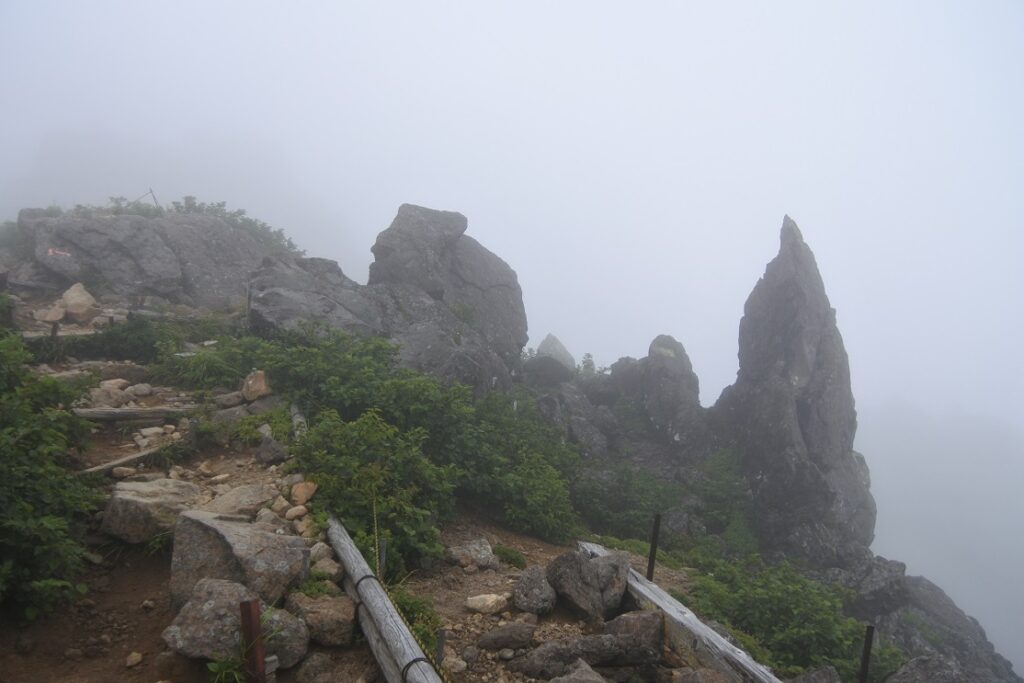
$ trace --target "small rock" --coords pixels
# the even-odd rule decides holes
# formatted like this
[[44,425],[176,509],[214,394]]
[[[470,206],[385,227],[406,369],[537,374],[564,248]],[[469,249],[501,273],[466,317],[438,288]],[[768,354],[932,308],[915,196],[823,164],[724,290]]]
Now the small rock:
[[114,478],[121,479],[132,476],[132,475],[136,474],[136,469],[129,467],[118,466],[120,467],[115,467],[111,470],[111,474]]
[[128,380],[120,378],[114,378],[101,381],[98,386],[102,389],[111,389],[121,391],[125,390],[131,384]]
[[257,432],[264,436],[269,437],[273,437],[273,430],[270,424],[264,423],[257,428]]
[[285,513],[285,519],[289,521],[303,517],[308,514],[308,508],[304,505],[298,505],[291,508]]
[[214,484],[218,484],[226,481],[231,477],[230,473],[221,473],[223,474],[216,475],[210,478],[210,483]]
[[156,426],[143,428],[138,432],[145,438],[149,438],[161,436],[164,434],[164,430],[162,426]]
[[173,425],[164,425],[163,428],[164,434],[168,434],[166,435],[172,434],[176,432],[176,427]]
[[275,513],[282,516],[288,509],[292,507],[290,503],[283,496],[278,496],[274,501],[270,509]]
[[325,575],[332,581],[339,581],[343,578],[344,570],[340,564],[331,558],[322,558],[312,565],[311,570],[314,574]]
[[310,562],[315,564],[316,563],[323,559],[333,559],[333,552],[331,548],[328,544],[321,542],[317,542],[310,550]]
[[443,660],[442,667],[452,673],[463,673],[468,667],[467,662],[457,657],[447,657]]
[[84,655],[81,649],[75,648],[69,648],[64,651],[64,658],[72,660],[80,660]]
[[270,385],[263,370],[258,370],[251,373],[245,378],[241,392],[245,400],[250,402],[271,394]]
[[483,594],[470,597],[466,600],[465,606],[468,610],[484,614],[495,614],[502,611],[506,608],[508,600],[503,596],[494,594]]
[[213,397],[214,404],[219,408],[225,409],[235,407],[241,405],[245,400],[241,392],[237,391]]
[[151,385],[147,383],[140,383],[129,386],[125,389],[126,393],[136,397],[145,397],[153,395],[153,389]]
[[211,465],[208,461],[203,461],[197,468],[198,472],[204,476],[209,477],[215,475]]
[[143,659],[143,655],[138,652],[131,652],[126,659],[125,664],[127,668],[131,668],[141,663]]
[[141,604],[141,608],[148,611],[154,609],[156,605],[154,601],[150,599],[146,599]]
[[509,648],[505,648],[500,651],[498,655],[499,659],[503,661],[509,661],[515,657],[515,651]]
[[312,497],[318,488],[316,483],[303,481],[292,486],[291,491],[291,500],[294,505],[298,506],[305,505]]
[[255,453],[255,457],[257,461],[263,464],[276,464],[284,462],[288,457],[288,453],[284,446],[271,436],[266,434],[262,436],[261,441]]

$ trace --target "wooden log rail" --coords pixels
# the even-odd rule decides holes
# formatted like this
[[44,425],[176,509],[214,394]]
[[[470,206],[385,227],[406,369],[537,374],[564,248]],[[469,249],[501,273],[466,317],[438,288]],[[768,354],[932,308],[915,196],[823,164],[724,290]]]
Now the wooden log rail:
[[[717,668],[727,666],[729,672],[737,674],[747,681],[758,683],[781,683],[768,668],[756,662],[743,650],[730,643],[719,634],[701,621],[697,616],[662,589],[631,568],[627,580],[627,590],[642,609],[658,609],[665,614],[665,636],[670,647],[677,652],[693,651],[706,667]],[[579,542],[580,548],[592,556],[602,556],[610,553],[607,549],[595,543]]]
[[162,419],[186,416],[190,411],[194,410],[199,406],[193,405],[183,405],[176,407],[164,406],[124,408],[75,408],[71,411],[78,417],[99,422],[110,422],[149,419]]
[[430,663],[380,583],[374,575],[347,532],[337,519],[330,517],[328,524],[328,537],[330,544],[341,561],[345,571],[343,585],[348,595],[357,605],[357,615],[364,634],[388,683],[443,683],[441,678]]
[[133,465],[145,460],[151,456],[159,452],[165,445],[161,445],[131,454],[102,464],[78,471],[77,474],[85,475],[107,473],[118,467]]

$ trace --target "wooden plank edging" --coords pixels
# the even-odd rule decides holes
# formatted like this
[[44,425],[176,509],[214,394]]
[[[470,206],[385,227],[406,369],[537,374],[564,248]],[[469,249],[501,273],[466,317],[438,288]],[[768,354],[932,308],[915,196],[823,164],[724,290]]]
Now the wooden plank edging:
[[[328,523],[328,540],[341,561],[346,574],[345,585],[346,592],[359,606],[357,610],[362,626],[365,618],[369,625],[363,631],[389,683],[443,683],[389,598],[383,587],[370,570],[366,562],[345,529],[336,518],[330,517]],[[402,672],[408,667],[403,679]]]
[[91,474],[106,473],[116,467],[125,466],[139,462],[161,450],[165,445],[161,445],[128,455],[100,465],[77,471],[77,474],[86,475]]
[[[759,683],[782,683],[768,668],[754,661],[747,652],[729,642],[722,636],[704,623],[690,610],[658,586],[630,568],[627,581],[627,590],[643,608],[656,608],[665,614],[665,637],[673,647],[694,650],[699,655],[706,652],[714,660],[726,663],[730,669],[747,680]],[[602,556],[610,553],[601,545],[580,541],[579,547],[592,556]]]
[[94,421],[103,422],[180,417],[187,415],[190,411],[196,409],[198,405],[190,404],[177,407],[166,406],[123,408],[73,408],[72,412],[78,417]]

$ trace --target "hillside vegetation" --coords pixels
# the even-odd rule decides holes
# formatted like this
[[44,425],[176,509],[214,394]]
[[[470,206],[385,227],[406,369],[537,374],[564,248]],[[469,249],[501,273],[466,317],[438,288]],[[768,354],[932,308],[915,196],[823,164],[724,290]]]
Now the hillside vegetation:
[[[439,530],[458,505],[513,529],[558,542],[600,531],[606,544],[646,553],[645,537],[652,514],[668,508],[683,490],[621,463],[611,476],[593,476],[562,432],[542,418],[528,389],[491,393],[477,400],[469,390],[399,366],[395,346],[380,338],[360,338],[314,328],[263,339],[248,335],[235,320],[210,318],[187,324],[133,320],[88,337],[35,340],[31,347],[37,361],[112,356],[153,363],[152,373],[162,381],[198,390],[234,389],[254,367],[265,370],[275,390],[303,409],[311,425],[306,436],[290,444],[294,466],[321,486],[313,510],[322,524],[329,513],[341,518],[368,557],[383,538],[389,546],[387,573],[397,576],[440,558]],[[688,567],[696,578],[694,594],[680,597],[707,618],[720,622],[755,656],[787,676],[821,664],[833,664],[853,681],[862,637],[862,625],[842,614],[846,593],[808,580],[789,564],[767,565],[758,555],[735,458],[723,451],[705,464],[710,534],[700,537],[670,536],[663,541],[662,562]],[[73,391],[31,376],[23,365],[31,356],[14,336],[4,337],[3,416],[18,414],[17,427],[4,421],[4,442],[17,444],[22,457],[4,460],[5,505],[18,504],[4,514],[5,573],[3,598],[29,606],[31,616],[72,584],[82,551],[70,531],[95,500],[91,490],[60,467],[60,455],[79,442],[83,424],[58,407],[73,399]],[[896,668],[899,653],[884,648],[875,666],[873,681]],[[214,338],[218,342],[190,355],[179,353],[185,342]],[[244,421],[235,428],[234,438],[251,438],[256,425]],[[46,565],[27,548],[51,547]],[[260,421],[290,419],[283,410]]]

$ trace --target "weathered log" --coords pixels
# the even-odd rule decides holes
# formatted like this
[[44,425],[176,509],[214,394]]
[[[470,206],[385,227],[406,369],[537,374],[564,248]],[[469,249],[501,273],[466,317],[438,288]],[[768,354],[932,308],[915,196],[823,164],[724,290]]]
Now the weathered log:
[[[642,609],[659,609],[665,615],[665,636],[671,648],[678,652],[689,650],[696,654],[703,665],[712,668],[728,667],[726,672],[740,675],[744,680],[759,683],[781,683],[768,668],[754,661],[748,653],[732,644],[704,623],[691,611],[659,587],[631,568],[627,580],[627,590]],[[610,552],[601,545],[581,541],[578,546],[593,557],[606,555]]]
[[93,421],[102,422],[110,422],[145,419],[182,417],[199,406],[193,405],[186,405],[178,407],[163,406],[149,407],[111,408],[74,408],[73,412],[76,416]]
[[78,471],[78,474],[95,474],[108,472],[114,468],[134,464],[158,452],[164,446],[159,446],[151,448],[126,456],[119,458],[109,462],[86,469]]
[[359,606],[358,610],[361,626],[364,614],[371,625],[363,630],[388,683],[441,683],[442,680],[427,659],[423,651],[407,627],[382,586],[370,570],[365,560],[344,528],[337,519],[330,517],[328,525],[328,540],[341,561],[347,576],[345,583],[346,591]]

